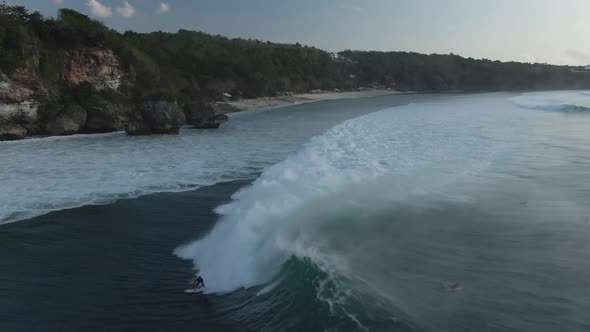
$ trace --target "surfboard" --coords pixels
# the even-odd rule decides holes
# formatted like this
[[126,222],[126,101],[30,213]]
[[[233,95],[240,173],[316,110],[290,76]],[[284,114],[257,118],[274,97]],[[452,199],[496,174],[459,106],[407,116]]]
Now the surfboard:
[[184,291],[186,292],[184,293],[191,293],[195,294],[202,293],[203,289],[188,289]]

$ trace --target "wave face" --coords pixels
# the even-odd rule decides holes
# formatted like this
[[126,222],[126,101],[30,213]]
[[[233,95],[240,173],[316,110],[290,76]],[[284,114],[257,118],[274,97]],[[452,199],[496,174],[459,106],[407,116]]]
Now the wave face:
[[583,112],[590,111],[590,92],[586,91],[557,91],[553,92],[538,92],[526,93],[516,97],[511,98],[512,102],[520,107],[524,108],[551,111],[574,112]]
[[322,277],[314,281],[318,298],[326,301],[332,310],[347,316],[362,328],[363,322],[350,306],[362,297],[371,296],[372,301],[360,301],[381,306],[370,311],[384,313],[383,320],[390,320],[393,297],[380,289],[391,276],[386,274],[374,281],[390,253],[392,237],[388,230],[391,221],[377,216],[400,204],[429,205],[428,197],[436,196],[438,201],[466,202],[470,199],[466,188],[482,181],[481,175],[499,158],[503,158],[510,150],[509,139],[517,129],[509,124],[515,110],[506,100],[495,95],[441,99],[434,103],[416,104],[385,110],[349,120],[314,138],[298,153],[269,168],[251,185],[233,195],[233,201],[216,209],[221,219],[210,234],[204,238],[178,248],[175,252],[180,257],[193,260],[205,280],[209,291],[225,293],[266,283],[286,276],[280,272],[293,257],[302,264],[311,264],[322,271]]

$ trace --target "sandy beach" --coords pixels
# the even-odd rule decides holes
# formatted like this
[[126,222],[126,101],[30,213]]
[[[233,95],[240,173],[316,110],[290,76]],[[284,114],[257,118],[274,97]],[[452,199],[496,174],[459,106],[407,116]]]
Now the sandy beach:
[[251,99],[241,99],[236,101],[220,102],[216,103],[216,112],[223,114],[251,110],[266,108],[280,107],[296,103],[338,99],[355,98],[372,97],[398,94],[402,94],[403,92],[381,89],[371,89],[369,90],[357,91],[335,92],[296,94],[290,96],[266,97]]

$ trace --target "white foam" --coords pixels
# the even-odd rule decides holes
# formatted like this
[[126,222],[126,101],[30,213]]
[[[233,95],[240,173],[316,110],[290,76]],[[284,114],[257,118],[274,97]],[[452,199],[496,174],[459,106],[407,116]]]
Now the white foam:
[[485,170],[499,153],[503,153],[509,133],[513,128],[510,122],[516,108],[506,101],[506,95],[459,97],[396,108],[366,115],[346,122],[315,138],[300,152],[269,168],[249,187],[235,194],[232,202],[217,209],[222,219],[207,237],[176,249],[180,257],[193,260],[212,289],[220,293],[267,282],[291,255],[310,259],[327,271],[347,272],[347,258],[334,255],[334,244],[326,240],[325,232],[335,232],[346,224],[321,225],[326,222],[347,214],[345,209],[360,205],[370,209],[382,204],[386,205],[409,196],[435,192],[441,188],[473,177]]
[[590,110],[590,94],[586,91],[555,91],[551,92],[537,92],[527,93],[511,98],[511,101],[517,105],[524,108],[554,111],[585,110]]
[[196,130],[184,128],[179,136],[130,137],[123,133],[37,138],[8,142],[0,142],[0,224],[25,219],[52,211],[92,204],[106,204],[122,198],[131,198],[150,193],[187,190],[224,181],[251,178],[266,166],[275,163],[296,150],[312,136],[351,116],[343,113],[328,112],[322,117],[313,118],[285,107],[281,111],[245,113],[235,117],[219,130]]

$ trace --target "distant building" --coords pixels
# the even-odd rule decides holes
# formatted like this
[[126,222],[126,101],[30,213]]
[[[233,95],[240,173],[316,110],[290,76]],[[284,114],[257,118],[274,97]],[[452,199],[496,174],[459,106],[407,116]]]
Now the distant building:
[[590,71],[590,65],[588,65],[584,67],[584,70],[589,71]]

